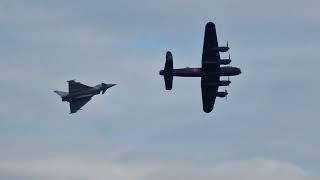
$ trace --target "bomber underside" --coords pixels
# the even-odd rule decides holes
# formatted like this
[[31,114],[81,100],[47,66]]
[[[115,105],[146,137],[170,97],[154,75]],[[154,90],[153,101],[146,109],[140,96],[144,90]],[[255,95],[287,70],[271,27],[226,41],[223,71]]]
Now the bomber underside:
[[210,72],[202,71],[202,69],[200,68],[187,68],[183,69],[174,69],[170,72],[166,72],[164,71],[159,74],[164,75],[168,75],[182,77],[199,77],[222,76],[233,76],[234,74],[230,72],[221,70],[218,72]]

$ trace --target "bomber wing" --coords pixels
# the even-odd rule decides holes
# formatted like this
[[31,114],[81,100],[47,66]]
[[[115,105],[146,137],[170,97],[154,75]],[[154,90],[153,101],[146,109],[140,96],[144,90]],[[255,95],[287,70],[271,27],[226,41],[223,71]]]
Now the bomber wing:
[[69,82],[68,80],[69,92],[70,93],[78,91],[87,90],[92,88],[92,87],[85,85],[75,81],[76,80],[70,80]]
[[205,29],[204,43],[203,45],[202,64],[202,70],[212,72],[219,71],[220,67],[220,64],[218,63],[211,63],[217,61],[221,60],[220,59],[220,56],[219,51],[213,50],[213,49],[218,47],[218,43],[216,31],[215,24],[211,22],[208,22]]
[[[216,31],[215,24],[211,22],[210,22],[206,25],[205,32],[203,49],[202,60],[202,71],[205,72],[218,72],[220,69],[220,64],[218,63],[209,63],[211,62],[218,61],[220,60],[220,56],[219,51],[214,51],[211,49],[218,47],[218,43]],[[217,84],[221,77],[217,76],[211,76],[209,77],[202,77],[201,80],[202,98],[203,106],[203,110],[208,113],[212,111],[215,103],[216,95],[218,91],[219,86]]]
[[210,83],[215,82],[217,82],[217,79],[219,79],[219,77],[215,78],[209,78],[203,77],[201,81],[202,97],[203,106],[203,110],[207,113],[211,112],[213,109],[215,103],[216,97],[216,95],[218,91],[218,87],[219,86],[210,84]]
[[82,107],[86,104],[91,100],[92,96],[84,98],[83,98],[70,101],[70,114],[75,113]]

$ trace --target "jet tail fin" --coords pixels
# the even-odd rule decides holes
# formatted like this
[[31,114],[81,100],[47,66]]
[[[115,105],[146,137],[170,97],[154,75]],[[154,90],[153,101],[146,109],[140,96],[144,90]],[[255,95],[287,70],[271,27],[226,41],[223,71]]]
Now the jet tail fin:
[[63,97],[69,94],[67,92],[59,91],[55,90],[57,91],[53,91],[61,97]]
[[166,59],[164,71],[164,78],[166,89],[166,90],[170,90],[172,89],[173,79],[173,59],[172,54],[169,50],[166,54]]

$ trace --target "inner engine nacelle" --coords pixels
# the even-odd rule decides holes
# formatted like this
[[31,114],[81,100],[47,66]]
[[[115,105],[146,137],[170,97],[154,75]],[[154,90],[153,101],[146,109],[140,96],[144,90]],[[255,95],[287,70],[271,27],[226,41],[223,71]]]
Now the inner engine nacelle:
[[222,65],[228,65],[233,61],[230,59],[221,59],[220,61]]
[[218,86],[229,86],[231,82],[232,81],[227,80],[229,81],[220,81],[218,82]]
[[218,52],[227,52],[230,48],[227,46],[224,46],[220,47],[216,47],[211,49],[211,51]]
[[229,59],[220,59],[222,60],[214,61],[205,61],[202,63],[212,65],[210,64],[214,65],[218,65],[216,64],[221,65],[227,65],[231,63],[232,61]]
[[227,80],[229,81],[219,81],[215,83],[208,83],[204,85],[206,86],[229,86],[231,82],[232,81]]

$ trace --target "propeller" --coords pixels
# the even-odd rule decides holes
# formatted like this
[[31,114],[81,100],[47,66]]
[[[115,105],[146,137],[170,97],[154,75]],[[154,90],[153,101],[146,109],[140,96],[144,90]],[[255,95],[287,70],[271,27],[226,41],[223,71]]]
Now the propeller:
[[230,81],[230,77],[228,75],[228,81]]
[[229,47],[228,42],[227,40],[227,47]]
[[229,55],[228,59],[231,60],[231,58],[230,51],[229,53],[228,51]]
[[226,95],[225,98],[227,102],[228,98],[226,97],[228,97],[228,93],[226,89],[225,90]]

